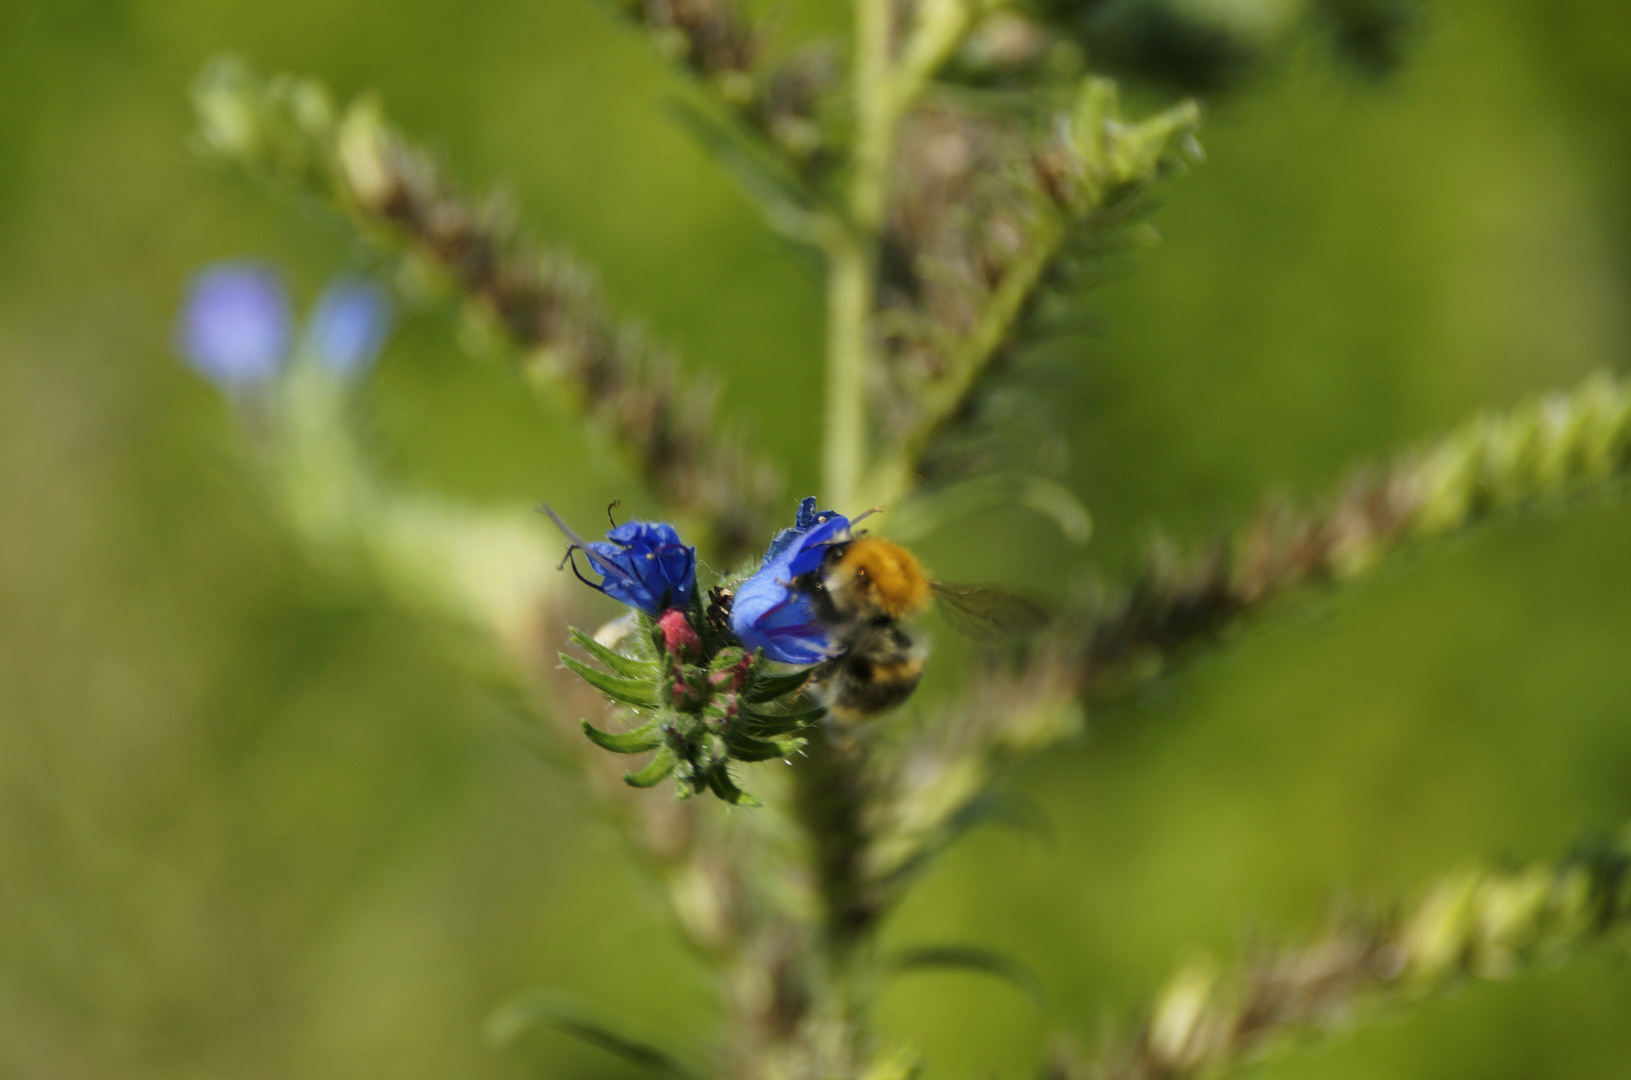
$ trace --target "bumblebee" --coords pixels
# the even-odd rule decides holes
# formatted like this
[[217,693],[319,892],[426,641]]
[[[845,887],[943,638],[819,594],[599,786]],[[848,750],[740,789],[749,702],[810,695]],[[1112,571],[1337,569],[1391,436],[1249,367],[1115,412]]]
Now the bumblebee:
[[809,596],[815,613],[840,651],[817,669],[812,680],[830,713],[844,720],[861,720],[899,706],[913,693],[922,675],[928,651],[905,631],[901,623],[923,612],[937,599],[950,626],[972,637],[989,640],[1034,632],[1051,620],[1051,611],[1039,600],[993,586],[948,584],[930,579],[915,556],[902,546],[878,537],[846,535],[828,545],[819,568],[794,580],[793,587]]

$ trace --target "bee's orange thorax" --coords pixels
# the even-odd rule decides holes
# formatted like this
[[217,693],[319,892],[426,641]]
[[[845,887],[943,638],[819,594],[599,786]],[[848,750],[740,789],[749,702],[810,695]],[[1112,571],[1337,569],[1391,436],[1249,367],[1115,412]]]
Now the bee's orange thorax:
[[862,537],[852,542],[844,553],[838,567],[839,575],[855,588],[866,592],[871,603],[891,618],[900,618],[922,611],[930,604],[930,582],[915,556],[898,544],[872,537]]

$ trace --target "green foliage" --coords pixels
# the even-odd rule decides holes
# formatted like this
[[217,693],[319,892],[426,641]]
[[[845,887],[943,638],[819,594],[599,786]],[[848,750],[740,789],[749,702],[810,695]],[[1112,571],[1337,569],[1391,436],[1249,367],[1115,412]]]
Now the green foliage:
[[[621,636],[625,646],[656,657],[655,661],[617,651],[577,628],[569,628],[569,637],[610,671],[601,671],[563,652],[560,662],[611,701],[626,707],[632,729],[613,734],[582,720],[582,732],[600,748],[622,755],[658,750],[647,766],[623,777],[632,787],[651,787],[674,773],[681,798],[707,791],[734,805],[758,805],[758,801],[739,789],[730,775],[731,761],[748,763],[791,758],[803,748],[806,734],[826,715],[824,707],[796,707],[811,671],[773,672],[761,651],[751,654],[711,633],[693,635],[691,641],[669,648],[656,621],[639,611],[630,632]],[[697,603],[685,626],[712,624]]]
[[[659,84],[652,59],[567,7],[297,6],[244,46],[281,62],[353,80],[363,57],[382,94],[339,106],[316,82],[213,66],[198,82],[194,140],[212,156],[336,208],[317,230],[179,165],[173,89],[203,43],[235,38],[211,11],[31,11],[0,17],[17,110],[1,122],[0,487],[25,513],[3,539],[0,600],[19,615],[0,664],[0,1072],[17,1075],[493,1075],[514,1067],[469,1055],[467,1034],[492,1002],[540,975],[686,1028],[700,1065],[580,1009],[535,998],[492,1020],[498,1041],[551,1024],[598,1049],[513,1046],[550,1073],[620,1066],[671,1076],[906,1078],[1033,1071],[1041,1025],[1097,1032],[1096,1010],[1148,986],[1178,940],[1216,941],[1243,918],[1294,926],[1331,881],[1382,896],[1472,850],[1547,850],[1581,822],[1624,815],[1618,509],[1627,464],[1628,392],[1612,375],[1490,412],[1303,500],[1276,499],[1216,539],[1153,544],[1122,579],[1096,569],[1131,549],[1151,513],[1205,536],[1267,478],[1318,491],[1356,449],[1415,441],[1481,401],[1506,401],[1614,360],[1622,346],[1615,100],[1621,20],[1570,3],[1543,27],[1500,6],[1454,14],[1465,56],[1398,68],[1405,42],[1444,41],[1405,3],[1023,6],[863,0],[844,48],[805,10],[784,25],[719,0],[614,5],[683,77]],[[1061,1054],[1059,1075],[1187,1076],[1235,1071],[1599,1073],[1617,1060],[1615,973],[1571,960],[1619,946],[1625,853],[1616,843],[1562,862],[1448,877],[1396,911],[1345,913],[1301,947],[1263,950],[1236,973],[1189,965],[1097,1051]],[[560,543],[524,508],[615,495],[682,520],[726,569],[758,555],[773,531],[780,469],[812,475],[850,512],[888,502],[869,528],[907,542],[953,579],[1026,582],[1048,593],[1048,635],[994,647],[923,635],[929,676],[912,706],[853,726],[824,717],[810,675],[728,652],[693,611],[705,656],[602,621],[597,599],[555,570]],[[222,247],[273,245],[300,287],[326,260],[380,257],[410,300],[459,300],[466,344],[516,361],[513,369],[445,365],[445,320],[420,310],[373,381],[352,386],[298,356],[276,380],[218,410],[158,356],[176,279]],[[384,119],[383,101],[439,143],[458,170],[513,176],[540,229],[607,267],[606,278],[728,385],[718,401],[609,303],[582,258],[536,247],[505,200],[472,199]],[[778,278],[740,207],[702,171],[713,156],[827,275],[827,393],[806,370],[817,299]],[[1153,238],[1157,194],[1174,244],[1146,260],[1148,277],[1093,296],[1103,335],[1085,342],[1049,323],[1083,286],[1080,254]],[[580,822],[618,827],[691,951],[666,950]],[[1181,680],[1163,674],[1283,609],[1307,586],[1333,601],[1321,634],[1253,638]],[[1057,874],[974,828],[1061,818]],[[1162,85],[1207,93],[1209,168],[1171,188],[1201,113]],[[1048,988],[1046,1015],[972,980],[893,977],[960,969]],[[1326,78],[1311,34],[1367,75],[1394,74],[1381,95]],[[652,123],[649,97],[675,91],[702,155]],[[1458,985],[1570,962],[1568,972],[1428,1005]],[[1024,379],[1038,353],[1087,382],[1082,400]],[[558,784],[513,755],[512,729],[585,780]],[[247,449],[231,469],[201,469],[197,449],[228,430]],[[1339,1048],[1307,1037],[1388,1015],[1405,1021]],[[516,374],[550,393],[551,424],[511,404]],[[1051,407],[1077,462],[1045,452],[1034,417]],[[754,418],[773,454],[749,454],[721,416]],[[1004,436],[1038,451],[1022,467],[981,442]]]
[[487,1020],[485,1032],[488,1042],[500,1047],[507,1046],[537,1025],[548,1025],[609,1052],[647,1073],[673,1080],[700,1080],[701,1074],[668,1052],[614,1023],[590,1014],[582,1008],[556,998],[533,995],[520,998],[496,1010]]
[[1343,920],[1318,939],[1299,948],[1269,951],[1240,974],[1225,979],[1210,962],[1195,962],[1169,981],[1134,1037],[1106,1050],[1101,1061],[1086,1067],[1061,1061],[1062,1074],[1132,1080],[1231,1075],[1299,1035],[1346,1025],[1365,1010],[1417,1001],[1469,977],[1500,981],[1533,964],[1557,964],[1574,949],[1606,937],[1623,938],[1631,912],[1631,894],[1626,881],[1627,853],[1624,842],[1604,848],[1589,859],[1512,870],[1472,869],[1430,885],[1410,909],[1385,918]]
[[[1239,534],[1186,557],[1158,547],[1128,585],[1074,606],[1016,598],[1006,618],[974,610],[980,590],[940,586],[948,624],[998,632],[950,698],[905,738],[838,722],[820,706],[834,670],[883,679],[901,661],[862,644],[904,618],[883,605],[853,626],[833,609],[810,608],[833,634],[833,661],[809,672],[776,672],[724,630],[732,581],[681,609],[568,635],[596,664],[561,653],[563,667],[619,709],[626,731],[579,723],[589,743],[617,755],[653,754],[624,784],[649,789],[672,776],[681,799],[708,791],[729,805],[757,809],[740,850],[720,833],[679,846],[633,833],[671,878],[674,916],[732,980],[777,980],[777,993],[736,1000],[726,1067],[745,1078],[915,1076],[920,1058],[877,1037],[870,1018],[873,990],[886,972],[953,966],[1001,976],[1042,997],[1035,976],[1003,953],[965,947],[924,947],[883,958],[875,943],[886,919],[935,859],[1005,804],[996,789],[1017,762],[1054,747],[1082,730],[1082,703],[1135,685],[1300,585],[1358,579],[1391,553],[1563,495],[1615,484],[1631,466],[1631,395],[1613,378],[1595,377],[1573,393],[1472,423],[1429,448],[1359,474],[1311,515],[1273,506]],[[907,499],[904,529],[931,529],[1002,498],[1038,506],[1083,540],[1090,520],[1072,497],[1025,473],[1004,482],[930,467],[936,444],[957,434],[1000,383],[1000,367],[1033,338],[1035,309],[1068,278],[1069,253],[1129,226],[1157,181],[1199,158],[1200,105],[1187,100],[1138,122],[1122,115],[1114,81],[1072,73],[1032,83],[1025,107],[1003,111],[940,82],[991,12],[969,0],[922,0],[899,30],[881,0],[858,0],[848,124],[813,106],[793,109],[816,135],[790,146],[752,24],[727,0],[698,0],[694,7],[629,7],[662,51],[698,77],[709,103],[681,108],[688,127],[762,205],[770,222],[825,258],[829,300],[823,482],[833,506]],[[517,233],[452,191],[363,98],[339,115],[313,83],[285,78],[258,80],[223,62],[199,82],[200,144],[216,156],[314,188],[410,258],[430,263],[546,370],[565,375],[674,511],[700,516],[719,551],[751,551],[767,541],[757,484],[734,448],[716,442],[710,408],[685,405],[674,374],[603,317],[584,271],[557,257],[537,257]],[[1572,948],[1619,926],[1620,872],[1545,870],[1459,879],[1430,893],[1412,917],[1336,929],[1328,941],[1268,961],[1229,987],[1199,967],[1178,977],[1131,1039],[1108,1048],[1097,1065],[1061,1057],[1060,1074],[1144,1078],[1210,1075],[1260,1058],[1300,1031],[1325,1028],[1359,1004],[1417,1001],[1461,974],[1489,975]],[[347,507],[361,496],[309,469],[285,486],[310,542],[351,528]],[[676,1062],[605,1027],[568,1020],[563,1026],[645,1068],[674,1075]],[[764,802],[739,787],[732,767],[781,760],[794,767]],[[295,399],[281,412],[315,432],[344,422]],[[802,843],[759,847],[793,827]],[[964,147],[948,167],[947,139]]]

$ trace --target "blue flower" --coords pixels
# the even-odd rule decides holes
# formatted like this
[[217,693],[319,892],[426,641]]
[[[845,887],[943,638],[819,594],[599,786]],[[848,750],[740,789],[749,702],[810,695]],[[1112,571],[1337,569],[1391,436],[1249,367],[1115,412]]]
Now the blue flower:
[[262,383],[274,376],[288,359],[292,321],[287,297],[277,272],[266,264],[250,262],[217,263],[196,275],[189,287],[179,328],[179,346],[193,368],[223,388],[240,388]]
[[308,346],[319,363],[339,376],[354,376],[366,370],[376,359],[390,331],[394,318],[391,302],[385,290],[372,281],[350,276],[335,279],[322,293],[309,316],[306,331]]
[[831,511],[818,511],[814,496],[801,501],[794,526],[781,531],[770,544],[761,568],[736,590],[731,609],[731,629],[748,649],[763,649],[767,657],[784,663],[804,665],[820,662],[832,654],[834,646],[809,597],[791,587],[792,580],[819,567],[829,544],[848,537],[850,519]]
[[614,527],[607,535],[607,541],[583,542],[547,505],[540,507],[573,543],[567,552],[570,560],[574,550],[583,550],[594,570],[604,577],[600,584],[583,577],[573,560],[572,567],[580,580],[616,600],[656,616],[671,608],[689,609],[695,584],[696,548],[683,545],[674,527],[667,523],[632,521]]

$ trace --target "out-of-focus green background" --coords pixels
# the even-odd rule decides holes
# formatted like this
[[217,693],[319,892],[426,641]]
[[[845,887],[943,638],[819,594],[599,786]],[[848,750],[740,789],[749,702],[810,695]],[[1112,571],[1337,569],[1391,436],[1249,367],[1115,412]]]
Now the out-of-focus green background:
[[[639,41],[578,0],[167,0],[14,0],[0,5],[0,970],[0,1076],[26,1078],[627,1076],[616,1060],[548,1034],[504,1055],[482,1047],[477,1027],[493,1004],[527,986],[565,992],[682,1043],[708,1040],[708,985],[667,933],[610,832],[579,809],[572,785],[521,747],[511,715],[466,679],[436,634],[303,566],[250,485],[223,401],[174,359],[170,329],[183,281],[206,260],[257,253],[284,264],[303,300],[358,253],[323,214],[202,166],[188,153],[186,85],[208,56],[230,48],[264,69],[318,73],[344,94],[375,87],[403,127],[439,147],[462,178],[507,184],[533,227],[599,266],[615,299],[728,383],[726,401],[805,489],[814,481],[820,285],[662,114],[675,83]],[[1631,314],[1631,8],[1614,0],[1464,0],[1433,5],[1404,72],[1380,87],[1295,59],[1211,111],[1206,164],[1164,190],[1163,246],[1138,256],[1138,272],[1093,296],[1101,333],[1078,343],[1074,478],[1100,526],[1086,556],[1114,569],[1158,521],[1191,535],[1246,510],[1266,488],[1311,496],[1348,464],[1600,367],[1626,368]],[[1229,956],[1244,937],[1312,930],[1334,897],[1386,898],[1469,858],[1546,857],[1631,812],[1631,507],[1596,503],[1501,525],[1404,561],[1361,587],[1254,634],[1134,703],[1096,715],[1092,737],[1020,778],[1056,822],[1054,844],[985,833],[958,850],[892,924],[891,940],[1003,946],[1036,968],[1054,992],[1053,1016],[1092,1040],[1105,1009],[1126,1009],[1197,948]],[[641,505],[633,483],[501,369],[464,359],[444,318],[408,316],[367,390],[376,448],[390,476],[478,502],[561,500],[585,515],[614,495]],[[1631,970],[1601,955],[1499,986],[1480,985],[1271,1067],[1273,1077],[1606,1078],[1631,1074]],[[1000,982],[925,974],[904,979],[886,996],[886,1028],[927,1048],[931,1078],[1023,1077],[1047,1030],[1032,1004]],[[1033,517],[995,513],[924,549],[943,577],[1056,583],[1083,559]]]

